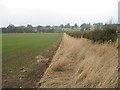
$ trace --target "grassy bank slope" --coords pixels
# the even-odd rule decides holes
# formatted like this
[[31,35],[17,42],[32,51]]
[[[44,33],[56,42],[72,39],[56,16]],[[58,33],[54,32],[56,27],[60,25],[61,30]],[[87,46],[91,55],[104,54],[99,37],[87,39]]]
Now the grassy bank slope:
[[108,87],[110,88],[114,87],[118,87],[118,81],[117,83],[118,77],[118,51],[114,45],[103,44],[99,44],[95,43],[94,44],[90,41],[86,39],[76,39],[64,34],[61,44],[49,67],[46,71],[43,77],[40,82],[41,86],[39,87],[44,88],[49,87],[56,88],[54,87],[63,88],[84,88],[88,87],[89,88],[104,88]]

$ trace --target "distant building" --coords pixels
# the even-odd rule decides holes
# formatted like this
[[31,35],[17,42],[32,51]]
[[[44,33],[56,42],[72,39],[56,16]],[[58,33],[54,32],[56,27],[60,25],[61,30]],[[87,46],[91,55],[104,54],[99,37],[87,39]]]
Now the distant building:
[[120,0],[118,3],[118,24],[120,24]]

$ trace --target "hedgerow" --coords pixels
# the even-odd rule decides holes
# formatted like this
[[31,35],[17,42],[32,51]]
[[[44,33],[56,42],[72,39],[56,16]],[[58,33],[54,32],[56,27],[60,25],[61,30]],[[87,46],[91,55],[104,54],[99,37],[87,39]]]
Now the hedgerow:
[[76,31],[78,32],[73,31],[75,32],[66,32],[67,34],[73,37],[78,38],[82,37],[85,38],[92,40],[93,42],[97,42],[102,43],[110,41],[112,42],[116,41],[117,37],[116,28],[112,26],[104,26],[103,29],[95,29],[91,31],[84,32]]

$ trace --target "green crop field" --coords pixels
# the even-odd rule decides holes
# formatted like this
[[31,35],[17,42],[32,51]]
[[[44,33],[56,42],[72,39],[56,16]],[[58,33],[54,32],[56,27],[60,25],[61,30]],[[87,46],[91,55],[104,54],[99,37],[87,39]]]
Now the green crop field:
[[[49,57],[50,52],[47,52],[51,50],[52,50],[53,46],[58,45],[59,41],[60,42],[62,34],[58,33],[53,33],[55,34],[50,33],[48,34],[3,34],[2,37],[2,56],[3,60],[2,63],[3,69],[2,67],[3,73],[3,87],[19,87],[24,85],[24,88],[26,85],[26,87],[30,85],[26,84],[27,82],[28,78],[32,78],[32,75],[34,74],[35,70],[35,68],[39,69],[40,68],[36,66],[38,65],[29,66],[32,65],[35,61],[36,63],[35,58],[36,56],[41,54],[42,55],[47,58]],[[27,79],[23,79],[21,82],[19,79],[21,67],[22,69],[23,67],[27,67],[34,70],[31,70],[31,72],[27,73],[26,77]],[[32,74],[30,73],[34,73]]]

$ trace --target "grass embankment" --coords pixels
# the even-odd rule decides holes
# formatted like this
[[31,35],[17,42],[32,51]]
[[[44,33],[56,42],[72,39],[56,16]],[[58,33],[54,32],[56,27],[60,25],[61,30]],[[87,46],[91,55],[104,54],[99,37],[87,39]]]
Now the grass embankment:
[[81,38],[82,39],[77,38],[77,39],[64,34],[62,41],[59,48],[52,61],[49,67],[46,71],[44,75],[40,81],[41,85],[40,87],[43,88],[113,88],[118,87],[118,51],[116,47],[116,46],[103,43],[99,44],[98,43],[94,43],[91,41],[87,39]]
[[[118,59],[120,59],[120,33],[117,34],[117,37],[118,37],[118,51],[119,53],[118,53]],[[119,62],[120,65],[120,62]],[[120,71],[119,74],[120,74]],[[119,60],[120,61],[120,60]]]
[[[60,37],[61,39],[62,34],[54,34],[50,33],[52,34],[3,34],[2,37],[2,52],[3,60],[2,64],[3,66],[2,70],[3,76],[3,87],[35,87],[36,77],[39,75],[40,71],[38,70],[41,69],[43,67],[41,63],[37,63],[36,56],[41,55],[45,58],[49,58],[53,55],[50,54],[53,54],[54,50],[53,48],[55,48],[58,44],[60,41]],[[39,74],[38,75],[34,75],[37,74]]]

